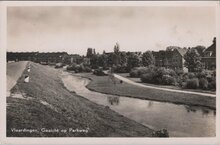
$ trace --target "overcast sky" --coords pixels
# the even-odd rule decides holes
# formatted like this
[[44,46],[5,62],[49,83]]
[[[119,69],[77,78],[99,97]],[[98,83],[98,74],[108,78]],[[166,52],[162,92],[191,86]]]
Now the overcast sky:
[[7,51],[38,51],[42,52],[61,51],[66,51],[69,53],[85,54],[88,47],[96,48],[96,52],[102,53],[104,49],[107,52],[112,51],[116,42],[118,42],[122,51],[137,51],[156,50],[164,49],[168,46],[172,46],[189,47],[199,45],[209,46],[216,35],[215,9],[212,7],[151,7],[147,6],[143,7],[102,7],[104,6],[96,7],[83,7],[78,6],[74,7],[9,7],[7,14],[7,35]]

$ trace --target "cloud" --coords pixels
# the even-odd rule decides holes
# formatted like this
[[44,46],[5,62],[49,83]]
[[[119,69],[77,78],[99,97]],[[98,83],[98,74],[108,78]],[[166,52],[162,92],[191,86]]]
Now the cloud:
[[8,22],[8,50],[11,51],[66,51],[70,53],[76,53],[85,54],[87,48],[92,47],[97,49],[97,52],[102,52],[104,48],[107,51],[112,51],[115,42],[118,41],[122,49],[126,51],[131,51],[135,50],[140,51],[146,51],[146,49],[151,49],[158,50],[170,45],[189,46],[197,43],[201,43],[200,39],[204,40],[201,45],[208,45],[215,35],[215,9],[212,7],[146,7],[113,7],[108,6],[104,7],[98,6],[91,7],[87,6],[83,7],[77,6],[69,7],[31,7],[8,7]]

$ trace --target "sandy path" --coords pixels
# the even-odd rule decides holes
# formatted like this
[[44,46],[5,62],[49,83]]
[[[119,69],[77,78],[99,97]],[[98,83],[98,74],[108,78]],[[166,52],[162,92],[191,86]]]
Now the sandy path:
[[11,95],[10,94],[10,91],[14,86],[19,78],[22,74],[24,70],[25,69],[28,62],[26,61],[19,61],[21,62],[17,62],[7,63],[7,96]]
[[159,87],[149,86],[143,84],[137,83],[133,81],[119,75],[115,74],[114,73],[114,77],[118,78],[118,79],[122,80],[127,83],[141,87],[154,89],[166,91],[181,93],[190,94],[194,94],[204,96],[216,97],[216,96],[215,94],[203,93],[189,91],[179,90],[164,88]]

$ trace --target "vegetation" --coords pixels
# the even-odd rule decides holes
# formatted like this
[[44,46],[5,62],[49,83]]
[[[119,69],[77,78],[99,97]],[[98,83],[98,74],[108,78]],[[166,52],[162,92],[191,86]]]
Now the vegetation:
[[188,68],[189,72],[198,72],[202,71],[203,67],[201,61],[201,57],[197,50],[198,49],[192,48],[191,49],[190,48],[184,56],[185,61],[184,65]]
[[151,51],[145,51],[147,52],[143,53],[142,60],[143,66],[146,66],[155,65],[155,59]]
[[67,67],[67,70],[70,71],[75,71],[75,73],[86,72],[90,72],[93,70],[88,66],[81,64],[80,65],[75,63],[72,63],[72,65]]
[[215,91],[216,89],[216,82],[215,71],[213,72],[208,72],[204,70],[200,72],[192,73],[193,72],[185,73],[181,72],[183,71],[177,70],[175,71],[171,69],[167,69],[162,67],[148,66],[150,67],[139,67],[135,68],[130,71],[130,77],[135,77],[140,78],[142,82],[147,83],[157,84],[162,85],[169,85],[178,86],[184,88],[191,89],[195,89],[210,90]]
[[93,73],[94,74],[98,76],[105,76],[107,74],[104,73],[102,68],[97,68],[99,69],[95,69]]

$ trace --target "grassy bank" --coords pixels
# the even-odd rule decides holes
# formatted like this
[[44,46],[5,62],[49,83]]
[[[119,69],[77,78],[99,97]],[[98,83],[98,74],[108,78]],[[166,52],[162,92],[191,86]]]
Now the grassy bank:
[[86,86],[91,90],[108,94],[112,94],[117,95],[138,98],[151,100],[165,102],[169,102],[178,104],[182,104],[200,106],[208,107],[214,109],[216,108],[216,99],[212,97],[196,95],[194,94],[188,94],[172,92],[159,90],[148,88],[143,88],[129,84],[125,83],[120,84],[119,80],[118,79],[116,85],[112,83],[112,81],[107,77],[109,76],[97,76],[90,74],[80,74],[83,76],[91,79],[92,80],[89,85]]
[[155,84],[145,83],[141,82],[141,79],[139,78],[134,78],[130,77],[129,73],[118,73],[118,75],[122,76],[137,83],[140,83],[148,86],[152,86],[156,87],[165,88],[177,90],[181,90],[195,92],[205,93],[216,94],[216,91],[207,90],[197,89],[190,89],[182,88],[177,86],[167,85],[163,85]]
[[144,126],[126,118],[111,110],[104,106],[98,105],[71,92],[70,92],[64,87],[60,78],[60,71],[48,66],[43,66],[39,64],[31,63],[30,82],[26,83],[23,82],[24,76],[28,73],[26,69],[18,82],[12,90],[11,96],[7,98],[7,137],[33,137],[37,136],[46,137],[68,137],[75,136],[98,137],[130,137],[151,136],[152,130]]

